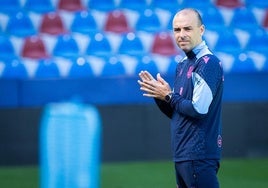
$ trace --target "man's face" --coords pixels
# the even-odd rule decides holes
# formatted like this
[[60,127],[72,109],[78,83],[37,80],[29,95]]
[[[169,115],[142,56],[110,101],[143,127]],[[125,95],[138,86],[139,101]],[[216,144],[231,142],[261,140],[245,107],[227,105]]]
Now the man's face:
[[188,52],[190,51],[196,46],[202,42],[202,36],[204,32],[204,26],[199,24],[197,16],[195,12],[191,11],[184,10],[176,14],[173,20],[173,30],[175,39],[177,44],[184,52]]

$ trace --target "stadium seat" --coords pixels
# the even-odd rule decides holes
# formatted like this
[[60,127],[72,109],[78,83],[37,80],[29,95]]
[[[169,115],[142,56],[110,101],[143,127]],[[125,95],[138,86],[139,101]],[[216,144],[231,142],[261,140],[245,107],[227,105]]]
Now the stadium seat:
[[145,53],[146,53],[142,42],[138,35],[137,35],[134,33],[131,32],[124,35],[122,35],[122,40],[119,46],[118,51],[119,54],[124,54],[137,56],[135,55],[141,55]]
[[147,1],[145,0],[120,0],[119,7],[119,8],[123,9],[127,9],[131,10],[138,11],[138,12],[143,10],[147,8]]
[[49,54],[47,53],[45,45],[42,39],[38,36],[31,36],[24,39],[24,43],[22,49],[21,56],[25,58],[38,59],[45,59],[49,57]]
[[212,6],[211,0],[201,0],[203,1],[197,0],[183,0],[180,6],[183,7],[189,8],[189,7],[197,9],[200,11],[204,11],[202,10],[206,11],[206,9]]
[[264,20],[263,18],[262,26],[267,29],[268,29],[268,8],[265,13]]
[[3,68],[2,75],[1,73],[0,78],[4,78],[21,79],[28,78],[28,74],[26,69],[24,65],[19,58],[11,58],[6,61],[4,61],[0,60],[0,66],[2,63],[4,67]]
[[224,30],[218,31],[218,38],[215,45],[214,50],[216,51],[228,53],[239,53],[237,52],[241,51],[241,47],[238,39],[234,33],[233,30],[228,29],[230,30],[222,29]]
[[10,16],[7,24],[6,31],[7,34],[12,35],[18,37],[25,37],[29,36],[34,35],[37,33],[36,29],[35,29],[31,19],[30,18],[27,12],[18,12],[18,13],[11,15]]
[[26,0],[24,7],[27,11],[32,11],[34,12],[43,14],[44,13],[55,11],[55,8],[52,3],[52,0]]
[[89,0],[87,5],[88,9],[92,10],[96,10],[106,12],[112,11],[116,9],[117,8],[117,4],[116,6],[115,0]]
[[262,54],[267,54],[268,52],[268,33],[263,29],[252,29],[252,32],[249,34],[251,34],[247,44],[246,45],[245,49],[248,51],[256,51],[264,53]]
[[126,16],[124,12],[120,10],[116,10],[107,13],[107,19],[105,23],[104,30],[104,31],[118,33],[126,33],[131,31],[131,29],[128,23],[127,17]]
[[68,34],[64,35],[59,35],[57,38],[57,40],[53,50],[53,55],[56,56],[60,57],[69,58],[77,57],[80,53],[78,45],[76,41],[71,34]]
[[154,36],[151,52],[151,53],[156,54],[167,56],[169,56],[176,55],[178,52],[177,47],[175,45],[174,41],[169,32],[158,32],[160,33],[156,33]]
[[52,60],[54,59],[47,59],[45,60],[41,60],[37,62],[38,65],[35,73],[34,78],[39,79],[47,79],[56,78],[60,78],[60,73],[57,64]]
[[12,43],[9,37],[5,35],[0,35],[0,59],[2,60],[7,58],[7,59],[15,57],[16,55],[13,44]]
[[151,58],[153,57],[149,55],[145,55],[143,56],[139,56],[138,58],[138,62],[136,66],[135,73],[135,75],[138,75],[139,72],[142,71],[146,70],[150,72],[152,75],[156,75],[159,72],[156,64],[153,58]]
[[48,12],[50,13],[43,14],[39,30],[42,33],[53,35],[58,35],[67,33],[67,31],[63,23],[63,21],[60,15],[56,12]]
[[180,7],[178,0],[171,0],[167,1],[159,0],[151,0],[150,7],[153,9],[158,8],[170,11],[173,12],[178,10],[176,9],[180,9],[177,7]]
[[166,72],[167,75],[175,75],[176,73],[177,66],[181,59],[177,58],[179,57],[175,55],[176,56],[170,56],[169,59],[169,65]]
[[203,14],[202,18],[206,29],[211,30],[218,30],[222,29],[225,25],[224,19],[221,13],[218,8],[212,6],[208,8],[205,10],[207,11],[203,11]]
[[268,71],[268,58],[266,58],[266,62],[265,60],[264,64],[262,68],[262,71],[267,73]]
[[255,66],[254,62],[248,55],[244,53],[240,53],[235,56],[236,57],[233,65],[231,71],[233,73],[243,73],[256,72],[257,70],[256,66]]
[[22,10],[22,7],[20,3],[20,0],[1,0],[0,12],[5,14],[9,15],[16,14],[14,13],[18,12]]
[[92,69],[90,65],[85,58],[81,57],[79,57],[72,60],[72,64],[68,75],[68,78],[83,78],[90,77],[94,76]]
[[268,68],[268,64],[267,64],[268,62],[267,53],[268,52],[264,53],[257,51],[248,51],[246,52],[248,56],[252,59],[255,65],[257,70],[261,72],[266,72],[267,74]]
[[58,0],[58,8],[59,10],[63,10],[73,12],[78,11],[85,10],[85,7],[83,5],[81,0]]
[[233,28],[245,30],[251,30],[253,28],[258,28],[259,26],[255,17],[251,9],[250,9],[243,7],[242,8],[238,8],[234,9],[234,13],[229,26]]
[[254,7],[263,9],[267,9],[268,7],[268,1],[264,0],[244,0],[246,7],[250,7],[250,8]]
[[88,55],[103,56],[108,56],[112,54],[112,49],[109,41],[105,34],[101,33],[97,33],[94,35],[92,35],[86,50],[86,54]]
[[115,77],[120,76],[124,76],[126,73],[123,63],[116,57],[113,56],[108,58],[105,61],[105,62],[104,66],[102,70],[101,76],[106,77],[111,77],[109,76]]
[[215,3],[216,5],[220,7],[233,8],[243,7],[244,5],[241,0],[216,0]]
[[74,19],[70,27],[72,32],[76,32],[84,34],[92,34],[97,32],[98,31],[98,27],[95,19],[91,13],[90,11],[79,11],[74,14]]
[[136,24],[135,27],[136,31],[154,32],[158,32],[160,30],[164,28],[161,28],[161,24],[159,19],[156,13],[151,9],[147,9],[143,11],[142,14],[140,14]]

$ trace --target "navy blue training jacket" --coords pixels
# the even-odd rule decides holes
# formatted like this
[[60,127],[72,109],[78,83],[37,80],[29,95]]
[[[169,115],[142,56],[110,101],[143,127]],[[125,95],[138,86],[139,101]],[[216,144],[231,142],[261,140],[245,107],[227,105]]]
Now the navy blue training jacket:
[[204,41],[191,51],[187,53],[185,58],[177,65],[176,71],[176,75],[174,83],[174,92],[169,103],[155,98],[156,103],[162,112],[171,118],[171,142],[173,154],[173,158],[175,162],[204,159],[214,159],[219,160],[221,155],[222,142],[221,129],[222,129],[221,116],[222,98],[224,77],[221,62],[208,48]]

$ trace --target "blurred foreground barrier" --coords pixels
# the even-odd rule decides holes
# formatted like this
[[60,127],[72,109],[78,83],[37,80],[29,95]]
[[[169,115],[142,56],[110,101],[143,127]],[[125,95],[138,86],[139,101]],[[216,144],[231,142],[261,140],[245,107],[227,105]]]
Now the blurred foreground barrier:
[[100,168],[101,122],[99,114],[97,110],[94,106],[74,103],[58,103],[50,104],[45,107],[40,128],[40,182],[41,188],[100,188]]

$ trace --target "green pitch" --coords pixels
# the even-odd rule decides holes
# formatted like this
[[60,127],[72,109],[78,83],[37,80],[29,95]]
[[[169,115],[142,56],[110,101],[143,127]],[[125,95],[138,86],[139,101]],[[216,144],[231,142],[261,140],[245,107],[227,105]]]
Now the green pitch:
[[[173,163],[169,161],[155,162],[142,162],[120,163],[104,163],[101,167],[101,188],[169,188],[174,188],[175,182],[173,171]],[[236,159],[224,159],[221,164],[221,168],[219,172],[219,177],[221,188],[234,188],[239,187],[250,188],[254,187],[263,188],[268,188],[268,159],[247,159],[249,160],[244,159],[240,160]],[[7,188],[38,188],[39,179],[38,174],[39,172],[37,167],[0,167],[0,187]]]

